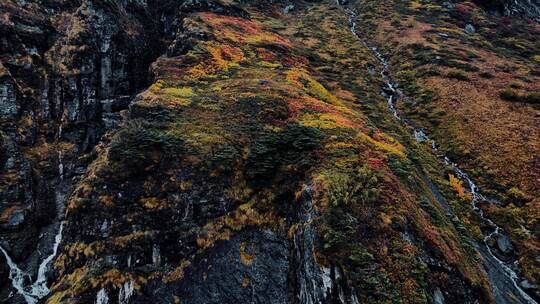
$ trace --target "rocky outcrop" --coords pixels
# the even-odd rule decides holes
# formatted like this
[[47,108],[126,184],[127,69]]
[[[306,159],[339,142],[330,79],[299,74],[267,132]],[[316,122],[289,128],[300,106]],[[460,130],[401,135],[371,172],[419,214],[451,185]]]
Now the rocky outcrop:
[[514,15],[523,16],[531,19],[540,22],[540,1],[536,0],[511,0],[506,3],[505,8],[505,13],[509,15]]
[[536,0],[503,0],[493,1],[477,0],[473,1],[481,5],[490,10],[506,14],[504,15],[524,17],[540,22],[540,1]]
[[[0,206],[1,244],[20,268],[32,276],[36,275],[38,265],[52,250],[51,246],[59,228],[59,222],[63,216],[65,197],[93,157],[91,152],[103,135],[117,126],[122,111],[128,107],[134,93],[149,83],[148,66],[161,52],[176,9],[170,9],[175,1],[162,1],[156,8],[143,1],[129,1],[114,3],[103,1],[51,1],[44,3],[33,1],[7,1],[0,4],[3,15],[0,21],[0,122],[1,126],[0,185]],[[6,298],[11,293],[9,285],[2,284],[0,297]],[[8,282],[3,275],[2,282]]]

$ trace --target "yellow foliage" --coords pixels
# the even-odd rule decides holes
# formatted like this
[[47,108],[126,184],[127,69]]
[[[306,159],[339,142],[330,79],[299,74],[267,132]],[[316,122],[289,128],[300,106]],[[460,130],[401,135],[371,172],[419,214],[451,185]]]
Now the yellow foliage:
[[259,226],[266,225],[278,222],[273,212],[261,213],[252,208],[253,203],[248,203],[239,206],[232,214],[225,215],[214,222],[207,224],[204,228],[205,233],[198,238],[197,241],[198,246],[202,248],[207,248],[213,245],[216,240],[228,240],[230,237],[233,231],[238,231],[249,226]]
[[326,145],[325,144],[325,149],[328,150],[332,150],[349,149],[356,148],[356,145],[352,143],[338,142],[336,143],[330,143]]
[[458,194],[459,197],[462,198],[466,198],[466,194],[463,186],[463,182],[457,178],[452,174],[449,174],[449,181],[451,186],[455,189]]
[[377,149],[397,155],[405,158],[404,147],[398,143],[391,144],[381,141],[376,140],[364,133],[360,132],[357,137],[362,140],[366,141],[374,145]]
[[113,198],[114,197],[106,195],[108,196],[102,196],[98,197],[98,201],[106,206],[111,207],[113,204]]
[[149,90],[155,93],[159,92],[162,88],[165,83],[162,79],[158,80],[149,87]]
[[151,234],[151,232],[149,231],[136,231],[127,235],[116,237],[111,240],[113,244],[120,247],[124,247],[129,243],[132,241],[142,238]]
[[191,265],[191,264],[188,260],[183,260],[178,267],[177,267],[170,273],[162,278],[162,281],[167,284],[176,281],[182,280],[184,276],[184,272],[187,267]]
[[160,210],[166,208],[168,205],[166,201],[158,199],[159,198],[153,197],[145,197],[147,198],[142,198],[138,201],[146,208],[151,209],[156,209]]
[[[63,300],[67,295],[72,296],[78,293],[79,290],[85,287],[85,283],[87,282],[87,277],[90,271],[87,265],[76,269],[58,283],[50,288],[54,291],[48,298],[46,303],[51,304],[64,303]],[[62,283],[63,282],[67,283],[67,286],[63,286]],[[59,290],[60,287],[63,290]]]
[[142,277],[138,277],[130,273],[124,272],[117,269],[112,269],[101,275],[90,278],[90,283],[93,288],[103,287],[109,285],[113,286],[118,289],[121,288],[124,283],[131,281],[133,282],[133,286],[136,290],[140,289],[141,285],[146,283],[146,279]]
[[300,121],[303,125],[307,126],[316,127],[323,129],[348,128],[354,127],[348,119],[341,115],[329,113],[325,113],[317,115],[311,114],[307,114],[303,115]]
[[251,253],[248,252],[248,246],[246,242],[242,242],[240,245],[240,259],[243,264],[248,266],[252,264],[254,259],[255,259],[255,248],[256,250],[255,244],[252,244],[251,248],[250,249]]
[[250,284],[250,277],[246,275],[245,275],[242,281],[242,286],[243,288],[247,288]]
[[336,97],[332,94],[321,84],[310,76],[305,70],[299,69],[290,69],[286,74],[286,79],[291,83],[303,88],[309,95],[333,105],[343,106],[343,103]]
[[190,97],[194,96],[193,88],[191,87],[183,87],[179,88],[173,87],[168,87],[170,88],[166,88],[162,89],[162,92],[167,95],[175,97]]
[[273,63],[266,61],[262,61],[257,64],[262,67],[273,68],[281,68],[282,66],[281,64],[277,63]]
[[214,78],[221,73],[227,73],[231,68],[239,66],[239,63],[245,60],[244,54],[242,50],[236,47],[226,44],[218,44],[214,42],[206,42],[204,45],[205,50],[210,54],[210,58],[203,62],[201,62],[193,67],[188,72],[188,79],[195,80],[202,78]]

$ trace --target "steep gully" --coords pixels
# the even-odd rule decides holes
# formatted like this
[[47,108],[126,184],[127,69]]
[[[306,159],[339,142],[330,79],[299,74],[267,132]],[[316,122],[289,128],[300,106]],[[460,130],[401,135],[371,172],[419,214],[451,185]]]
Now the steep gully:
[[[66,201],[79,172],[74,172],[81,169],[76,167],[71,159],[66,159],[59,150],[57,158],[58,163],[57,170],[58,184],[56,188],[54,201],[55,205],[55,218],[52,223],[43,228],[33,258],[38,260],[33,264],[29,264],[25,261],[19,264],[12,258],[4,247],[0,246],[0,250],[4,256],[9,270],[9,278],[13,292],[8,297],[18,303],[22,301],[28,304],[33,304],[38,303],[50,293],[49,286],[54,260],[58,252],[63,236],[65,220],[64,215]],[[101,120],[105,123],[111,123],[102,130],[95,130],[103,135],[108,132],[113,131],[123,117],[106,109],[97,119]],[[127,283],[122,289],[123,293],[118,298],[129,298],[132,293],[132,286]],[[130,102],[125,103],[125,100],[133,100],[132,96],[119,96],[114,98],[124,105],[117,110],[124,109]],[[63,133],[62,125],[59,125],[57,132],[57,142],[61,142]],[[12,298],[16,296],[21,298],[20,300]],[[68,179],[64,177],[74,177]]]
[[[58,251],[59,246],[62,240],[64,223],[63,218],[64,208],[66,197],[69,191],[69,184],[64,179],[64,166],[62,152],[58,151],[58,171],[59,185],[56,191],[55,203],[57,212],[55,221],[47,227],[43,233],[45,237],[48,234],[54,234],[54,238],[50,239],[54,243],[50,247],[51,253],[44,258],[38,266],[36,279],[34,281],[31,274],[23,270],[13,260],[6,250],[1,245],[0,247],[9,268],[9,278],[15,291],[22,296],[27,304],[32,304],[37,303],[49,293],[48,279],[48,275],[51,269],[51,265]],[[60,142],[62,134],[62,129],[61,125],[58,127],[56,140]],[[45,242],[49,241],[50,235],[49,238],[44,237]],[[47,243],[42,247],[47,247]]]
[[[391,80],[389,63],[376,47],[371,46],[357,33],[355,20],[357,13],[352,9],[346,9],[348,16],[350,30],[359,40],[364,46],[371,50],[379,62],[381,70],[381,75],[384,82],[382,93],[387,100],[387,105],[392,115],[411,131],[418,142],[426,142],[431,143],[431,147],[433,151],[447,166],[451,166],[456,175],[462,180],[467,181],[468,191],[472,196],[471,204],[474,211],[491,230],[485,233],[484,245],[477,245],[477,249],[483,258],[483,260],[490,282],[497,303],[518,303],[536,304],[537,302],[519,286],[517,270],[519,266],[517,259],[513,258],[506,262],[502,261],[493,251],[487,242],[500,237],[506,237],[502,228],[497,225],[490,219],[485,214],[477,205],[481,202],[497,203],[495,200],[484,197],[480,192],[478,187],[468,174],[461,170],[457,164],[453,162],[437,148],[436,142],[428,137],[424,130],[415,128],[410,122],[400,116],[399,112],[396,106],[396,101],[402,97],[397,84]],[[435,187],[432,187],[435,196],[443,206],[447,206],[446,202],[442,201],[443,198]]]
[[[44,235],[49,234],[54,234],[54,238],[44,236],[45,242],[54,240],[52,246],[50,246],[51,253],[44,258],[38,266],[36,279],[34,281],[31,274],[23,270],[13,260],[5,249],[1,245],[0,247],[9,268],[9,278],[15,291],[22,296],[27,304],[34,304],[49,294],[48,277],[51,270],[51,265],[58,251],[59,246],[62,240],[64,223],[63,218],[65,200],[70,188],[69,183],[64,181],[64,165],[62,161],[62,156],[60,151],[58,157],[59,158],[58,173],[60,183],[56,193],[55,199],[57,214],[57,219],[45,229]],[[60,127],[58,133],[60,138],[61,131]],[[48,244],[43,245],[47,250]]]
[[[45,85],[36,89],[44,92],[38,105],[43,104],[43,110],[31,109],[36,112],[44,111],[43,119],[49,124],[56,126],[51,145],[73,144],[76,150],[65,154],[60,147],[56,155],[48,159],[49,163],[57,164],[56,168],[52,167],[49,173],[50,182],[46,185],[51,191],[51,211],[45,215],[51,220],[47,224],[39,228],[31,245],[30,252],[26,255],[16,254],[7,241],[1,244],[0,248],[7,265],[10,289],[7,282],[2,293],[10,303],[38,303],[50,293],[49,285],[53,270],[53,262],[57,254],[64,235],[64,213],[66,201],[73,186],[86,169],[92,148],[100,142],[102,136],[114,130],[122,118],[121,112],[127,108],[134,94],[147,85],[148,67],[158,55],[157,50],[134,59],[135,64],[131,64],[131,68],[126,67],[128,61],[121,53],[123,49],[116,45],[123,42],[111,41],[110,33],[99,33],[89,39],[97,39],[101,45],[96,61],[92,54],[87,57],[81,56],[81,62],[91,72],[75,76],[57,75],[51,67],[46,66],[44,78]],[[40,208],[39,203],[35,203],[32,208]],[[109,23],[102,28],[110,28],[113,26]],[[102,17],[101,12],[91,11]],[[42,175],[35,179],[46,179]],[[131,84],[124,87],[125,81]],[[90,40],[84,42],[92,44]]]

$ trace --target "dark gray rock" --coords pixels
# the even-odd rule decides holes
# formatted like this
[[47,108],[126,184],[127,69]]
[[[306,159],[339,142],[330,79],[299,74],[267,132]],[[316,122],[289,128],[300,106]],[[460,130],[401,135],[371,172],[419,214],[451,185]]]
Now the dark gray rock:
[[498,234],[497,239],[497,246],[498,248],[502,253],[507,254],[507,255],[512,253],[514,249],[507,235],[503,234]]
[[[252,303],[289,303],[289,297],[291,285],[288,277],[289,269],[289,245],[286,238],[270,230],[263,231],[244,231],[237,234],[228,241],[217,242],[213,248],[185,271],[186,277],[179,287],[179,292],[182,296],[182,303],[198,303],[202,304],[221,303],[227,303],[234,304],[247,302]],[[250,258],[242,258],[243,254]]]
[[445,1],[444,3],[443,1],[443,6],[447,8],[448,9],[453,9],[455,8],[455,4],[451,2],[447,1]]
[[20,107],[17,102],[15,84],[11,81],[7,79],[3,79],[5,80],[0,80],[0,118],[11,118],[15,117],[18,113],[20,109]]
[[292,4],[288,5],[283,9],[283,11],[286,15],[287,14],[293,10],[294,10],[295,6]]

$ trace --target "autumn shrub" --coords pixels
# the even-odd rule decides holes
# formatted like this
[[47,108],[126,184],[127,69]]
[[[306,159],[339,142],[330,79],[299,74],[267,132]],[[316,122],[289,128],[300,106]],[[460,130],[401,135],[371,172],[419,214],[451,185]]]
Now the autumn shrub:
[[460,13],[464,14],[468,12],[468,10],[467,6],[466,6],[462,4],[457,4],[456,6],[456,10]]
[[453,187],[457,194],[461,199],[466,199],[467,197],[463,183],[460,179],[456,177],[452,174],[449,174],[449,182],[452,187]]
[[237,148],[233,146],[228,144],[224,144],[216,149],[216,152],[212,156],[210,160],[211,162],[210,167],[224,171],[231,171],[233,168],[240,155],[240,154]]
[[444,223],[444,219],[441,215],[441,214],[436,208],[427,198],[424,197],[419,200],[418,205],[429,215],[433,222],[435,224],[438,226],[442,226]]
[[118,164],[124,165],[128,169],[137,171],[155,163],[163,159],[180,155],[183,151],[184,147],[183,140],[179,138],[148,126],[134,125],[122,130],[112,142],[109,152],[109,159]]
[[507,88],[499,93],[499,96],[503,99],[509,101],[517,102],[521,102],[535,104],[540,104],[540,92],[522,93],[521,93],[516,90],[511,88]]
[[456,69],[452,69],[447,72],[446,76],[449,78],[466,81],[470,79],[466,73],[460,70]]
[[297,171],[303,171],[310,167],[315,161],[315,157],[311,152],[319,147],[323,138],[323,133],[316,128],[292,124],[284,127],[282,131],[276,132],[271,132],[266,134],[251,144],[246,166],[246,176],[251,179],[254,184],[268,182],[276,172],[279,166],[294,166]]
[[328,196],[329,204],[336,206],[340,206],[350,208],[365,207],[377,201],[379,193],[378,184],[379,186],[379,180],[373,170],[366,165],[364,165],[353,172],[349,174],[343,173],[334,174],[329,176],[328,191]]
[[492,79],[494,77],[493,74],[492,74],[488,72],[482,72],[478,75],[481,77],[487,79]]
[[531,200],[531,197],[529,196],[518,188],[517,187],[513,187],[509,189],[508,189],[506,193],[507,198],[516,205],[522,206],[523,205],[527,202]]
[[444,60],[439,63],[440,65],[455,69],[463,70],[467,72],[478,72],[480,69],[476,66],[472,65],[468,63],[465,63],[454,60]]

